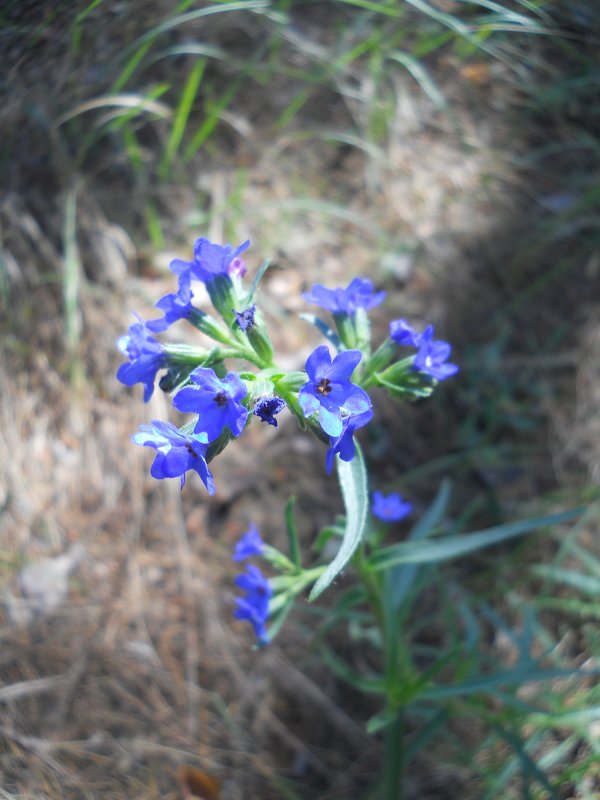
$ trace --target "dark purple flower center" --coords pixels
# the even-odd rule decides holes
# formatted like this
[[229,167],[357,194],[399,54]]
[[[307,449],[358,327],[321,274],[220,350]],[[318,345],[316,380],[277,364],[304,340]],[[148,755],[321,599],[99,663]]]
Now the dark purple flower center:
[[222,391],[217,393],[214,397],[214,401],[221,407],[227,404],[229,398],[225,392]]
[[189,442],[186,442],[184,446],[190,455],[191,454],[193,457],[198,458],[198,454],[195,451],[192,446]]
[[321,394],[327,396],[332,390],[331,381],[327,378],[322,378],[317,385],[317,391]]

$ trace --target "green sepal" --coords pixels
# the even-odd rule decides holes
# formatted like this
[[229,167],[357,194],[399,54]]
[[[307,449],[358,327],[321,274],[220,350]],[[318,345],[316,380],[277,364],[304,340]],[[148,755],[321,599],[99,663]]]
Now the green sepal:
[[208,463],[223,451],[233,437],[232,436],[228,428],[224,428],[218,438],[209,444],[205,457],[205,459]]
[[164,344],[164,351],[167,357],[167,363],[169,366],[174,365],[185,365],[190,364],[193,366],[199,366],[205,363],[210,351],[205,349],[183,344]]
[[161,390],[166,393],[174,392],[189,382],[189,376],[196,366],[195,364],[183,364],[179,365],[173,364],[168,370],[160,379],[158,385]]
[[371,348],[371,330],[370,323],[366,309],[359,308],[353,314],[341,313],[334,313],[333,315],[340,338],[342,342],[347,349],[357,349],[368,355]]
[[297,394],[300,388],[308,381],[308,377],[306,371],[293,371],[283,375],[275,381],[276,391],[284,393],[292,392]]
[[186,318],[195,328],[213,339],[224,344],[235,347],[235,343],[231,336],[229,331],[225,328],[216,320],[209,315],[202,311],[194,308]]
[[414,400],[429,397],[438,382],[421,372],[412,370],[414,355],[390,366],[382,372],[375,373],[371,380],[375,384],[386,388],[393,398]]
[[271,342],[262,325],[254,324],[247,332],[247,338],[253,349],[265,365],[271,365],[273,360],[273,348]]
[[206,283],[206,288],[213,305],[230,327],[232,327],[236,319],[233,309],[238,306],[235,288],[231,279],[227,274],[218,274]]
[[363,382],[368,383],[369,377],[375,373],[380,373],[389,365],[396,355],[397,349],[396,343],[388,337],[367,360],[363,365]]

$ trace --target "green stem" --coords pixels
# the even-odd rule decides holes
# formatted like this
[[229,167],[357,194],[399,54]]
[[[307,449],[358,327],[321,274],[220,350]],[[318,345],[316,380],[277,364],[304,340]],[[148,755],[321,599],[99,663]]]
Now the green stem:
[[403,735],[404,731],[404,721],[402,709],[398,709],[392,722],[385,728],[384,747],[384,760],[382,800],[401,800],[403,793],[401,784],[404,768]]

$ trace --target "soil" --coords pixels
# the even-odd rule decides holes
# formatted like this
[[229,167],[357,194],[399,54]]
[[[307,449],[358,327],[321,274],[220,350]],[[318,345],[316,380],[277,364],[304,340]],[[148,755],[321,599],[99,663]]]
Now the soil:
[[[418,513],[428,506],[445,474],[453,474],[457,504],[479,497],[481,519],[497,522],[546,493],[598,475],[596,420],[598,327],[597,263],[590,260],[572,280],[560,274],[527,299],[527,292],[546,272],[538,262],[507,277],[505,267],[553,187],[515,164],[530,145],[531,131],[513,126],[519,95],[502,63],[473,63],[471,72],[451,57],[434,67],[456,114],[445,117],[403,72],[389,78],[397,103],[380,159],[327,136],[346,128],[357,108],[331,89],[316,89],[295,125],[316,132],[307,142],[291,130],[273,131],[272,120],[290,101],[290,83],[279,75],[270,88],[242,94],[232,116],[221,122],[218,136],[185,169],[185,180],[145,186],[134,182],[107,140],[78,164],[54,123],[78,103],[106,88],[106,76],[89,53],[86,68],[72,87],[66,60],[53,41],[59,14],[33,49],[15,36],[6,44],[14,85],[8,88],[1,126],[11,136],[13,160],[3,166],[7,190],[0,200],[3,263],[0,365],[0,559],[3,598],[0,616],[1,785],[4,798],[192,798],[188,768],[196,767],[219,781],[221,800],[292,797],[345,798],[365,796],[381,765],[381,740],[366,735],[365,722],[379,707],[351,690],[319,661],[315,618],[303,603],[271,647],[254,650],[250,628],[232,620],[235,567],[229,558],[234,543],[252,521],[273,545],[285,548],[283,509],[291,494],[297,497],[297,523],[306,548],[342,508],[335,479],[325,474],[324,447],[283,416],[277,430],[255,423],[213,463],[217,492],[212,499],[198,480],[156,482],[148,474],[151,455],[129,441],[141,423],[170,415],[169,398],[158,391],[144,406],[139,385],[128,391],[114,377],[121,358],[115,345],[136,312],[149,319],[154,301],[174,288],[169,259],[189,256],[195,237],[253,243],[247,259],[250,275],[271,258],[260,298],[282,366],[300,370],[320,336],[297,315],[308,310],[300,293],[317,281],[340,287],[359,274],[388,290],[387,302],[372,313],[375,336],[384,337],[390,320],[403,316],[420,326],[433,321],[440,337],[452,341],[461,376],[441,388],[433,401],[403,407],[376,395],[376,419],[365,440],[377,486],[390,489],[405,480]],[[446,762],[433,769],[420,763],[411,777],[409,797],[478,797],[469,772]],[[76,279],[65,279],[66,209],[76,199]],[[526,344],[546,341],[562,318],[570,329],[557,344],[558,357],[532,356]],[[143,211],[146,197],[153,199],[163,228],[163,246],[149,244]],[[24,592],[23,569],[37,563],[52,589]],[[317,18],[297,35],[327,45]],[[245,50],[239,37],[216,29],[222,44]],[[193,342],[194,332],[180,325],[166,337]],[[76,294],[76,310],[69,314],[63,293],[68,284]],[[356,660],[362,656],[341,639],[335,643]],[[71,557],[66,574],[51,560]],[[152,152],[151,132],[141,130],[143,144]]]

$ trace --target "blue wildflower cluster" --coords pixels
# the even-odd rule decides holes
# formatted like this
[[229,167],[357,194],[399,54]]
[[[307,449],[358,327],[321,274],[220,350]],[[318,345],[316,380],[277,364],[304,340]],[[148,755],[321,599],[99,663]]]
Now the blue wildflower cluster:
[[[177,291],[163,296],[155,305],[163,316],[146,322],[138,317],[117,345],[128,360],[118,368],[117,378],[126,385],[143,384],[145,402],[149,401],[157,383],[162,390],[172,395],[173,408],[192,417],[180,427],[155,419],[133,435],[133,442],[156,450],[150,474],[157,479],[179,477],[183,488],[187,471],[196,471],[210,495],[216,491],[209,464],[254,418],[278,428],[277,416],[287,409],[304,429],[315,433],[327,446],[325,461],[327,472],[332,471],[336,458],[349,463],[356,455],[355,433],[374,418],[369,390],[380,386],[396,398],[415,399],[429,395],[437,383],[456,373],[459,367],[449,362],[450,344],[435,340],[433,325],[418,333],[404,320],[392,321],[388,338],[373,352],[368,311],[385,300],[385,291],[376,292],[371,281],[357,277],[345,288],[329,289],[317,283],[303,298],[331,314],[335,330],[315,315],[305,315],[328,340],[309,355],[303,371],[287,372],[278,367],[260,308],[254,300],[267,264],[263,265],[249,289],[243,285],[247,269],[242,256],[249,246],[248,240],[235,249],[200,238],[195,242],[192,261],[174,259],[169,266],[177,280]],[[238,599],[236,616],[250,621],[260,641],[266,640],[265,624],[272,602],[272,589],[258,568],[252,565],[236,580],[247,596]],[[184,320],[214,341],[211,348],[159,342],[154,336]],[[388,521],[400,519],[411,511],[407,503],[375,494],[373,514]],[[252,528],[236,550],[236,559],[262,554],[262,539]],[[209,314],[194,305],[194,285],[200,283],[205,287],[216,314]],[[410,348],[412,352],[400,358],[400,348]]]

